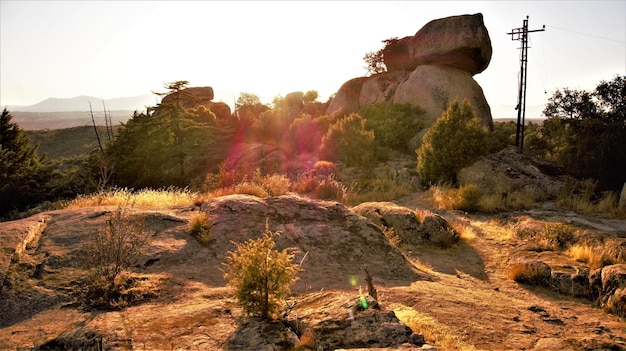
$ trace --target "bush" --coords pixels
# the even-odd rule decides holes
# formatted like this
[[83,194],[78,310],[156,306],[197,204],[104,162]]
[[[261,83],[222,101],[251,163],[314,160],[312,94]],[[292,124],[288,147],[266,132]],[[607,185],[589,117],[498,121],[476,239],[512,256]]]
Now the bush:
[[151,234],[144,230],[145,218],[135,219],[131,217],[129,208],[119,208],[111,214],[106,223],[106,227],[87,242],[82,262],[90,270],[83,293],[84,297],[100,297],[96,300],[88,299],[87,305],[101,306],[103,301],[118,301],[114,297],[120,294],[122,282],[118,278],[122,273],[135,264],[143,248],[149,241]]
[[243,243],[234,243],[237,247],[237,251],[229,251],[224,265],[224,277],[228,282],[228,286],[233,289],[234,295],[237,302],[243,309],[244,314],[269,318],[275,318],[284,300],[290,293],[290,288],[298,279],[297,275],[300,270],[299,265],[293,263],[295,248],[289,248],[279,251],[275,249],[276,245],[274,239],[279,233],[270,231],[266,223],[266,229],[261,238],[257,239],[251,239]]
[[346,194],[346,188],[339,182],[331,176],[327,176],[326,179],[322,180],[318,185],[316,191],[316,198],[324,200],[332,200],[339,201],[343,200]]
[[467,99],[461,105],[456,100],[428,130],[423,139],[422,146],[417,150],[418,162],[417,168],[421,181],[426,184],[446,183],[457,184],[457,171],[471,164],[480,156],[489,152],[489,148],[485,148],[488,137],[488,130],[476,116],[473,107]]
[[331,125],[322,140],[322,144],[320,150],[320,157],[325,160],[332,161],[339,160],[345,162],[347,166],[371,166],[376,159],[374,132],[365,129],[365,119],[358,114],[354,113],[343,118]]

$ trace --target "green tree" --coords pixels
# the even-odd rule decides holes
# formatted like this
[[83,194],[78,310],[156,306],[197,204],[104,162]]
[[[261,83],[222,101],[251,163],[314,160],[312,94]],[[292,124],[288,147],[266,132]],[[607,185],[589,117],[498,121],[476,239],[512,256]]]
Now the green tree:
[[543,124],[540,130],[540,136],[545,148],[543,157],[562,166],[575,175],[582,178],[593,178],[600,181],[600,188],[620,189],[626,177],[626,141],[626,77],[615,76],[612,81],[601,81],[593,92],[582,91],[567,89],[557,90],[549,100],[543,113],[549,117]]
[[322,139],[320,151],[320,158],[325,160],[334,161],[339,160],[345,162],[347,166],[371,166],[376,160],[375,140],[373,131],[365,129],[366,120],[356,112],[342,118],[330,126],[327,132]]
[[167,95],[175,97],[150,109],[145,113],[135,113],[131,119],[121,127],[114,141],[107,149],[107,154],[116,163],[116,180],[118,185],[133,187],[143,187],[186,186],[194,179],[203,175],[211,163],[218,164],[223,150],[216,147],[216,120],[207,116],[207,112],[202,109],[184,109],[177,94],[184,94],[184,85],[173,83],[167,86],[173,90]]
[[237,247],[237,251],[229,251],[224,264],[224,278],[228,281],[228,285],[233,291],[238,304],[242,307],[245,314],[267,318],[276,317],[285,298],[289,296],[291,287],[297,280],[300,267],[294,263],[295,249],[289,248],[278,251],[274,239],[279,233],[269,231],[266,223],[266,229],[262,237],[258,239],[251,239],[243,243],[234,243]]
[[37,147],[32,145],[28,136],[16,123],[12,122],[12,114],[5,108],[0,116],[0,217],[12,210],[19,211],[42,200],[45,195],[44,189],[49,177],[49,172],[44,165],[45,157],[38,156]]
[[417,151],[418,164],[417,169],[422,182],[432,184],[440,182],[453,184],[457,184],[457,174],[459,170],[471,164],[480,156],[490,151],[485,148],[488,139],[489,131],[475,115],[474,108],[466,98],[461,104],[457,101],[453,102],[437,121],[432,125],[424,136],[422,145]]

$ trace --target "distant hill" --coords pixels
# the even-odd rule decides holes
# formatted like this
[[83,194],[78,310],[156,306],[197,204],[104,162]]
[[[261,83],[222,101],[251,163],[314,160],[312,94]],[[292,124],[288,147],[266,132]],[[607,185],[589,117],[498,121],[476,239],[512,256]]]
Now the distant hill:
[[104,100],[104,107],[103,104],[103,99],[96,97],[83,95],[71,98],[49,98],[33,105],[27,106],[7,106],[7,109],[12,112],[16,111],[37,112],[60,112],[89,111],[90,109],[89,104],[91,103],[93,111],[103,111],[105,105],[107,110],[114,111],[122,110],[129,111],[137,110],[141,111],[145,110],[146,106],[154,106],[159,102],[159,98],[152,94],[130,97],[123,97]]

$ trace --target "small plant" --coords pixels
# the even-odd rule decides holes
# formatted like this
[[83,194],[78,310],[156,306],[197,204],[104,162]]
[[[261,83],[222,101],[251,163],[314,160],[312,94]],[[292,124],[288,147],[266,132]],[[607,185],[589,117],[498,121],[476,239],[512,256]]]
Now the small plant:
[[198,212],[193,216],[189,222],[189,229],[192,236],[201,244],[205,246],[208,246],[212,240],[210,232],[213,224],[211,219],[206,213],[202,212]]
[[261,238],[257,239],[251,239],[243,243],[234,243],[238,250],[229,252],[224,265],[224,276],[233,292],[238,304],[243,308],[243,312],[247,315],[258,316],[266,318],[276,318],[285,298],[289,296],[291,286],[297,281],[300,268],[298,264],[293,263],[296,249],[290,248],[279,251],[275,248],[276,244],[274,238],[281,233],[270,231],[266,221],[266,229]]
[[328,177],[320,182],[316,190],[316,194],[317,198],[324,200],[334,200],[339,201],[343,200],[346,194],[346,187],[344,186],[332,176],[328,176]]
[[85,286],[81,294],[88,306],[102,308],[108,307],[113,308],[122,303],[120,297],[123,291],[131,288],[132,284],[128,283],[126,279],[120,278],[124,272],[135,264],[144,247],[150,239],[151,234],[144,230],[145,218],[133,218],[130,214],[130,209],[120,207],[110,215],[103,230],[98,232],[92,239],[87,241],[82,261],[89,271]]
[[291,185],[291,181],[285,175],[277,174],[270,175],[266,175],[255,181],[257,183],[263,188],[265,189],[267,193],[271,196],[279,196],[287,194]]

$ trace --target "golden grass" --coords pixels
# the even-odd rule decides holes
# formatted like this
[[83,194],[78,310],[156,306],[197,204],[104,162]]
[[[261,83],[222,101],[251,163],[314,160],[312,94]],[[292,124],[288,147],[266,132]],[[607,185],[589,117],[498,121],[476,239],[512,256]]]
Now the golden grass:
[[194,203],[199,195],[186,189],[166,188],[168,189],[143,189],[136,192],[126,188],[117,188],[112,190],[89,195],[79,195],[74,200],[70,201],[66,208],[72,209],[95,206],[141,206],[162,207],[177,205],[184,205]]
[[188,224],[188,227],[192,236],[200,243],[205,246],[208,246],[212,240],[210,231],[213,225],[211,218],[204,212],[197,211],[191,218]]
[[550,267],[545,263],[537,261],[530,261],[528,262],[524,262],[516,263],[510,266],[507,272],[507,276],[511,279],[519,283],[542,286],[547,282],[550,277],[551,273]]
[[626,263],[626,242],[618,240],[608,240],[601,243],[579,243],[572,246],[566,251],[567,255],[580,262],[583,262],[589,265],[591,269],[600,268],[609,265],[622,263]]
[[440,323],[434,318],[416,311],[414,309],[398,303],[393,303],[389,305],[394,312],[399,320],[404,324],[408,326],[416,333],[423,335],[427,343],[439,348],[447,350],[461,350],[465,351],[476,350],[475,346],[465,344],[455,333],[452,329]]

